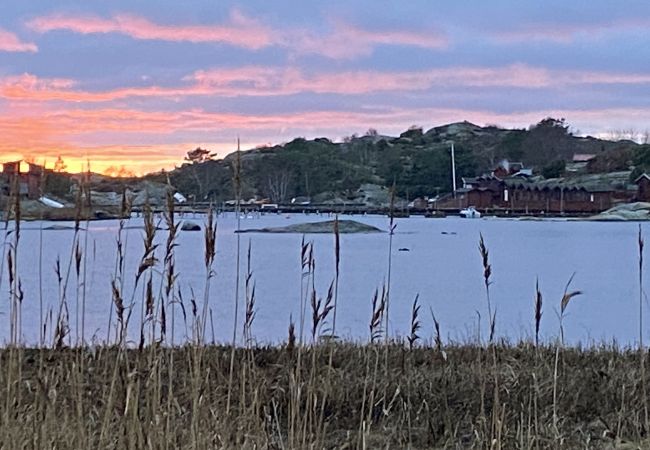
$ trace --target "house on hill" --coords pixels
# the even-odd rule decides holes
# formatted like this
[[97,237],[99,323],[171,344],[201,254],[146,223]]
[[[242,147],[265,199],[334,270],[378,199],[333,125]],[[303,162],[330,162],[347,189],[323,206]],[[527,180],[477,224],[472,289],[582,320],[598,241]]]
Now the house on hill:
[[571,161],[566,164],[566,171],[572,173],[577,173],[585,171],[589,162],[590,161],[595,158],[596,154],[583,154],[577,153],[573,155],[572,161]]
[[638,201],[646,202],[650,202],[650,176],[645,172],[635,179],[635,183],[637,187],[637,193],[635,199]]
[[2,187],[2,191],[4,195],[11,195],[15,185],[17,187],[18,193],[21,197],[31,199],[38,199],[41,195],[41,191],[44,172],[44,168],[41,166],[20,160],[22,161],[7,162],[2,164],[2,172],[0,176],[0,183]]

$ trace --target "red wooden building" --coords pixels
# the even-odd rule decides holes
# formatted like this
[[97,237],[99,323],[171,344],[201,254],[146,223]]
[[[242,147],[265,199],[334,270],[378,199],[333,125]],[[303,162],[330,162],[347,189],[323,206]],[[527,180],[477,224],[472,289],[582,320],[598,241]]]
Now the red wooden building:
[[[623,197],[627,200],[630,196],[629,192],[618,192],[615,187],[605,182],[599,182],[591,180],[567,179],[544,179],[540,177],[510,177],[502,179],[493,175],[477,177],[471,188],[463,189],[458,191],[455,199],[450,199],[439,207],[462,208],[473,206],[482,211],[491,210],[506,210],[519,213],[597,213],[610,208]],[[650,177],[646,180],[648,184],[648,194],[650,197]]]
[[9,195],[13,192],[14,186],[17,186],[19,195],[29,199],[37,199],[41,196],[41,192],[44,169],[38,165],[21,161],[2,163],[2,187],[4,195]]

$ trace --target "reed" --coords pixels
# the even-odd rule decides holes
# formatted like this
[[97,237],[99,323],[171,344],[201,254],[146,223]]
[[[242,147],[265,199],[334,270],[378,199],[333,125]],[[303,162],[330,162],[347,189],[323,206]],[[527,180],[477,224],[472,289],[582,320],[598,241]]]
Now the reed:
[[374,296],[372,298],[372,312],[369,326],[370,332],[370,341],[373,345],[376,342],[380,341],[384,333],[382,327],[382,323],[386,308],[386,289],[384,285],[380,296],[378,290],[375,290]]
[[539,281],[537,278],[535,288],[534,312],[535,330],[535,346],[539,348],[539,335],[542,316],[543,297],[539,287]]
[[482,234],[480,234],[479,245],[479,252],[482,258],[483,272],[483,277],[486,297],[488,314],[489,337],[488,341],[490,344],[493,342],[496,324],[496,310],[493,315],[491,302],[490,291],[492,269],[489,260],[489,252],[487,248]]
[[638,225],[638,232],[637,240],[638,248],[638,271],[639,293],[639,353],[640,375],[641,376],[640,383],[642,387],[642,396],[644,400],[644,409],[643,413],[645,429],[650,431],[650,420],[648,408],[647,393],[645,363],[646,355],[643,338],[643,300],[644,296],[643,279],[643,267],[644,259],[643,255],[644,247],[644,242],[641,225]]
[[390,191],[389,216],[389,236],[387,270],[386,293],[386,299],[384,319],[385,319],[385,325],[384,327],[386,332],[385,336],[388,340],[389,324],[389,317],[390,297],[391,285],[392,267],[393,237],[396,229],[395,216],[396,190],[395,182],[393,184]]
[[440,328],[440,324],[432,308],[430,308],[430,312],[434,326],[435,333],[434,338],[435,347],[438,353],[444,357],[443,352],[443,346]]
[[241,246],[241,237],[239,232],[241,231],[241,210],[242,188],[242,177],[241,154],[240,147],[238,138],[237,150],[233,168],[233,185],[236,202],[236,206],[235,211],[237,223],[236,251],[235,266],[235,287],[233,307],[234,312],[233,317],[233,330],[231,344],[230,369],[228,379],[228,400],[226,406],[226,414],[230,413],[230,401],[233,382],[235,358],[235,350],[237,339],[240,287],[240,268]]
[[421,323],[418,316],[419,316],[420,306],[418,303],[419,297],[419,293],[415,298],[411,310],[410,334],[407,338],[410,350],[414,350],[413,349],[416,343],[420,338],[418,334],[421,328]]
[[582,292],[578,290],[574,291],[569,291],[571,285],[576,272],[574,272],[569,279],[564,289],[563,295],[560,302],[559,324],[560,332],[560,341],[556,344],[555,351],[553,378],[553,428],[556,434],[555,438],[556,442],[561,440],[561,436],[558,424],[559,417],[558,412],[558,368],[560,357],[560,351],[564,346],[564,330],[563,323],[565,316],[565,312],[571,301],[575,297],[582,294]]
[[336,214],[333,227],[334,241],[335,272],[334,287],[334,296],[333,294],[334,302],[332,322],[332,336],[336,336],[336,322],[338,307],[338,298],[340,267],[340,238],[339,221],[338,216]]
[[251,266],[251,253],[252,247],[251,242],[249,239],[247,254],[247,264],[245,280],[245,304],[244,327],[244,340],[245,344],[249,349],[253,344],[253,338],[252,327],[256,313],[256,299],[255,295],[256,287],[253,278],[253,274]]

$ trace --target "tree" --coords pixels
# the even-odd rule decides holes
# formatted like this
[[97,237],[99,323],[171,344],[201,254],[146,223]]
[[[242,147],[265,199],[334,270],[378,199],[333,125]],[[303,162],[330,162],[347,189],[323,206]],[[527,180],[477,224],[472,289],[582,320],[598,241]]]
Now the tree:
[[135,173],[131,170],[127,168],[123,165],[119,166],[110,166],[104,170],[104,174],[110,177],[117,178],[130,178],[135,177]]
[[564,118],[556,119],[551,117],[547,117],[531,128],[534,129],[560,130],[562,130],[564,134],[568,134],[569,126]]
[[188,151],[186,156],[185,156],[184,160],[189,162],[193,164],[197,164],[212,160],[215,155],[210,152],[210,151],[206,149],[202,149],[201,147],[197,147],[196,149]]
[[548,117],[531,127],[522,143],[521,147],[524,151],[525,162],[530,165],[543,167],[544,165],[557,160],[570,160],[576,150],[576,143],[569,131],[569,126],[563,118],[559,119]]
[[200,171],[206,174],[207,172],[204,167],[198,167],[199,165],[213,160],[215,154],[212,154],[209,150],[198,147],[196,149],[188,151],[184,160],[191,163],[191,172],[196,184],[196,195],[199,200],[205,200],[205,184],[199,175]]
[[563,160],[556,160],[549,163],[543,167],[541,172],[543,177],[548,179],[551,178],[557,178],[564,174],[566,167],[566,162]]
[[60,155],[59,155],[54,165],[53,171],[57,173],[62,173],[66,171],[67,167],[66,163],[64,161]]

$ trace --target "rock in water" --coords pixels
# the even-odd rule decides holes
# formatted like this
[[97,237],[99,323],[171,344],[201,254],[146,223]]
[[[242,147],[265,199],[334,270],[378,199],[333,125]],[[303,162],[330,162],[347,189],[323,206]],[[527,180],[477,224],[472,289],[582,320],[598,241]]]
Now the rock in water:
[[[334,220],[327,221],[310,223],[296,224],[280,227],[273,227],[257,229],[248,229],[240,230],[241,233],[297,233],[302,234],[325,233],[334,233]],[[375,233],[383,231],[376,227],[352,220],[339,220],[339,233],[343,234],[358,233]]]
[[197,224],[192,222],[184,221],[181,226],[181,230],[186,231],[201,231],[201,227]]
[[618,205],[597,215],[589,217],[588,220],[607,221],[635,221],[650,220],[650,203],[636,202],[632,203]]

